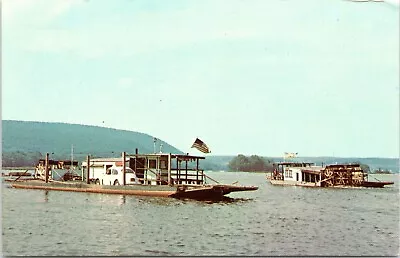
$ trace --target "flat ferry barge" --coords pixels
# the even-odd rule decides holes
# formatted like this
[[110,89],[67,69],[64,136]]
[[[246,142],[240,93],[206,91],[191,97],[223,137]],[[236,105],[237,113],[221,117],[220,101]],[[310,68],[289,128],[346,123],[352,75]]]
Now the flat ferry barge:
[[82,162],[80,175],[74,172],[74,167],[77,163],[65,161],[50,160],[47,153],[45,159],[39,161],[32,179],[6,180],[15,188],[47,190],[115,194],[185,198],[201,200],[209,200],[222,199],[231,192],[258,190],[258,186],[245,186],[229,184],[222,184],[204,174],[204,170],[200,169],[199,162],[206,157],[183,154],[160,153],[148,154],[139,154],[137,150],[135,154],[128,154],[123,152],[121,158],[101,158],[91,159],[89,155],[86,161]]

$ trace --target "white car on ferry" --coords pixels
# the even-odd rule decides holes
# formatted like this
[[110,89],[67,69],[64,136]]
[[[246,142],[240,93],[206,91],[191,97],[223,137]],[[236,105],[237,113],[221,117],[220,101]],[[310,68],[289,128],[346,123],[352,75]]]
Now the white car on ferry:
[[[118,166],[112,166],[105,171],[105,173],[103,172],[95,182],[96,184],[107,185],[122,185],[123,183],[123,174],[122,167]],[[125,180],[126,178],[125,184],[128,185],[137,184],[141,184],[138,178],[135,173],[131,168],[127,167],[126,169],[125,167]]]

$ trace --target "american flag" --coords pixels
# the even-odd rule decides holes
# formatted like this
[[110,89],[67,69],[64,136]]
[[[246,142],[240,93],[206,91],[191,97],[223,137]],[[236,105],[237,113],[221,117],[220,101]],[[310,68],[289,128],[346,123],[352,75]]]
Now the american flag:
[[294,153],[291,153],[285,152],[284,158],[295,158],[297,156],[298,152]]
[[196,138],[196,139],[192,146],[191,147],[191,148],[195,148],[204,153],[211,153],[211,151],[210,151],[208,146],[202,141],[200,139]]

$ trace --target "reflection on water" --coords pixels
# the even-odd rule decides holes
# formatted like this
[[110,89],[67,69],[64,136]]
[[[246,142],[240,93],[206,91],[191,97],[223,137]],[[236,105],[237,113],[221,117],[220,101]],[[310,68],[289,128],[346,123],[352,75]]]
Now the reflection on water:
[[122,205],[126,203],[126,196],[125,195],[121,195],[120,198],[119,206],[120,205]]
[[154,204],[161,204],[161,205],[165,204],[169,204],[171,202],[171,198],[157,197],[141,196],[137,196],[137,200],[139,203]]
[[48,202],[48,199],[49,191],[45,190],[44,193],[44,202]]
[[221,204],[237,203],[250,202],[254,200],[251,198],[233,198],[225,196],[224,197],[220,199],[210,200],[203,200],[185,199],[179,199],[187,202],[195,202],[209,204],[216,204],[214,203]]

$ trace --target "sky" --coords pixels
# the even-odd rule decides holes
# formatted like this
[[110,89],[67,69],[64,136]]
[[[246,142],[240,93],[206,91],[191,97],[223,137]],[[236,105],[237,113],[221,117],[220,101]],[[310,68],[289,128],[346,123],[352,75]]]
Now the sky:
[[2,120],[58,122],[101,126],[146,133],[163,140],[185,152],[199,153],[190,147],[197,136],[211,148],[211,155],[245,155],[282,156],[284,152],[297,152],[301,156],[370,157],[399,157],[399,0],[361,2],[339,0],[153,0],[2,0]]

